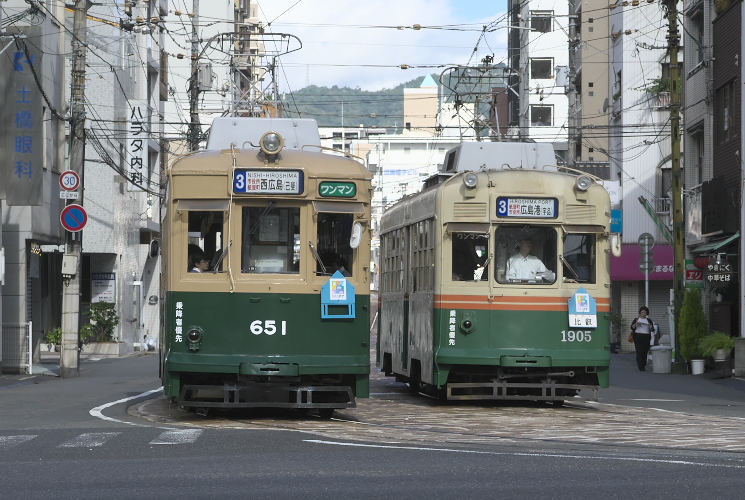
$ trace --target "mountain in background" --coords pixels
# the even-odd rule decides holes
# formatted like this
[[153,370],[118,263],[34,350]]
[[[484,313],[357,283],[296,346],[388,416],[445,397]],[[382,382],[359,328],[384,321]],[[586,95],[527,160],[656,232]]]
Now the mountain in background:
[[[284,116],[298,118],[314,118],[320,127],[370,127],[387,128],[389,133],[399,133],[403,125],[403,96],[405,88],[418,88],[426,77],[422,76],[401,84],[393,88],[376,91],[365,91],[358,88],[309,86],[284,96],[286,107]],[[439,75],[432,74],[433,78],[438,81]]]

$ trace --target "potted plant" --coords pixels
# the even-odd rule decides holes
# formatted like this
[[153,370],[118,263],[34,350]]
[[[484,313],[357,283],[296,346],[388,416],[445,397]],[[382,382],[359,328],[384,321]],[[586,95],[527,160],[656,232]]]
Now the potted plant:
[[58,351],[60,350],[62,335],[61,326],[46,332],[43,339],[43,343],[47,344],[49,351]]
[[699,343],[699,347],[702,354],[706,357],[713,356],[714,361],[723,361],[727,359],[735,345],[735,338],[726,333],[719,331],[714,331],[703,337]]
[[108,355],[121,355],[126,349],[126,344],[118,343],[114,338],[114,330],[119,321],[114,304],[106,302],[99,302],[97,303],[92,303],[88,311],[83,314],[90,319],[90,324],[86,324],[80,328],[80,339],[83,351],[90,354]]
[[682,356],[691,363],[691,371],[694,375],[703,373],[704,356],[700,347],[700,342],[702,338],[708,334],[708,328],[701,301],[701,295],[699,289],[689,289],[686,293],[682,304],[679,323],[679,327],[681,351]]

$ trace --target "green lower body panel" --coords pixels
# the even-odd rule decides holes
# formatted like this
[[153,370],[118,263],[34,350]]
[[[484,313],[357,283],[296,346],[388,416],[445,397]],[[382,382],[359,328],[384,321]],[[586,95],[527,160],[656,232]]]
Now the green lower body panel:
[[184,406],[211,407],[245,407],[342,408],[354,406],[356,397],[369,397],[370,348],[369,343],[369,296],[356,296],[356,318],[321,318],[320,295],[199,293],[167,293],[166,316],[162,337],[166,347],[162,377],[166,395],[175,398]]

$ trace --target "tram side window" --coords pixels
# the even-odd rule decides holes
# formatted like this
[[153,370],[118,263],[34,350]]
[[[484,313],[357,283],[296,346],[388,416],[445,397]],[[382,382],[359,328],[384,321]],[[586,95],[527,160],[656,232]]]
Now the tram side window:
[[497,259],[496,278],[499,283],[548,284],[556,281],[557,251],[557,240],[556,231],[553,227],[526,225],[512,225],[497,227],[496,236],[496,249]]
[[[224,211],[188,211],[188,229],[187,272],[198,272],[193,269],[198,268],[200,272],[213,272],[216,267],[218,272],[223,271],[223,263],[221,258],[224,246]],[[199,263],[203,259],[207,261],[207,265]]]
[[242,211],[242,236],[241,259],[241,272],[252,274],[299,274],[300,258],[300,211],[299,207],[281,208],[275,208],[273,202],[267,206],[255,207],[244,207]]
[[[318,212],[317,217],[317,251],[326,270],[326,274],[333,274],[338,270],[345,276],[352,276],[354,252],[350,245],[354,216],[350,213],[334,213]],[[320,263],[316,263],[316,273],[323,273]]]
[[575,281],[581,283],[596,283],[596,269],[595,238],[595,234],[567,234],[564,240],[562,266],[563,264],[563,276],[566,281]]
[[474,281],[487,280],[489,263],[487,261],[489,242],[488,234],[480,234],[455,232],[451,234],[452,246],[452,281]]

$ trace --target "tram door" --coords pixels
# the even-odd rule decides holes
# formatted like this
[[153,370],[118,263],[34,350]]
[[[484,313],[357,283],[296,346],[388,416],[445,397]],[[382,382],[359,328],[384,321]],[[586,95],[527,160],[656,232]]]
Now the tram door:
[[401,361],[403,370],[407,371],[409,367],[408,359],[409,355],[410,339],[409,324],[410,311],[411,285],[411,271],[410,267],[411,257],[410,255],[411,247],[409,239],[409,227],[401,229],[399,234],[400,268],[400,277],[402,290],[404,290],[402,335],[401,350],[402,357]]

